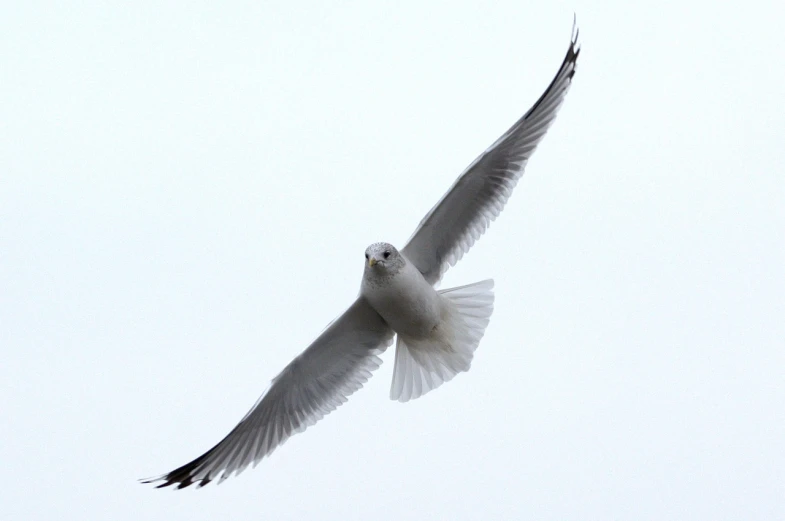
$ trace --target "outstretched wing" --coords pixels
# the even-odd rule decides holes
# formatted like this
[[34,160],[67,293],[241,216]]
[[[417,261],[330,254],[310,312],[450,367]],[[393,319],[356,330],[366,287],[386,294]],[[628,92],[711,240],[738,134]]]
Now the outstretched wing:
[[579,53],[577,28],[573,25],[573,32],[569,48],[557,74],[539,100],[502,136],[464,171],[450,189],[424,218],[402,251],[432,285],[438,282],[449,267],[457,263],[500,213],[521,176],[531,155],[553,121],[565,97],[573,78]]
[[294,434],[312,425],[343,403],[368,380],[372,371],[379,367],[381,360],[378,356],[392,343],[393,332],[361,296],[338,318],[302,353],[291,362],[272,382],[266,392],[233,430],[219,443],[197,459],[162,476],[144,481],[145,483],[162,482],[157,488],[178,484],[176,488],[183,488],[195,483],[202,487],[217,478],[221,482],[233,473],[238,474],[251,464],[256,464]]

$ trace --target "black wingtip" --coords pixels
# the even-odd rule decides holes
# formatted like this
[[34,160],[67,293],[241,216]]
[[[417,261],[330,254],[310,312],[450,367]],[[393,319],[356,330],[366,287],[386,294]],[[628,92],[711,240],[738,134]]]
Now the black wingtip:
[[164,481],[163,483],[155,485],[156,489],[164,488],[170,486],[177,481],[172,481],[168,479],[168,475],[165,476],[161,476],[153,478],[148,478],[140,479],[139,482],[145,485],[150,484],[154,484],[160,481]]
[[580,47],[579,40],[580,30],[577,24],[577,15],[574,13],[573,27],[571,33],[571,45],[570,47],[576,59],[580,52]]
[[165,488],[174,485],[176,490],[182,489],[190,486],[194,484],[199,488],[210,483],[213,479],[209,473],[203,478],[195,480],[193,476],[209,454],[209,452],[191,462],[176,469],[164,475],[154,478],[148,478],[140,481],[145,484],[155,483],[160,481],[163,482],[155,486],[156,489]]
[[576,65],[581,50],[579,40],[580,29],[577,25],[577,16],[574,12],[573,27],[572,25],[570,44],[568,51],[563,64],[572,63],[573,68],[569,75],[570,79],[571,80],[575,73]]

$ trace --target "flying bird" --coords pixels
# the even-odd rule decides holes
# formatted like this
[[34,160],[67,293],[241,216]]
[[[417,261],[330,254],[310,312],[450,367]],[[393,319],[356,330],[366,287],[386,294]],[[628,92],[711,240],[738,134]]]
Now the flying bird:
[[380,355],[397,339],[390,398],[403,402],[418,398],[469,369],[475,351],[488,325],[494,302],[492,279],[441,291],[434,288],[448,268],[457,263],[501,212],[535,149],[554,119],[572,82],[579,53],[578,30],[574,24],[568,51],[552,82],[533,106],[458,177],[454,184],[422,220],[402,250],[382,241],[371,245],[364,251],[364,271],[358,298],[319,335],[317,339],[274,378],[268,388],[242,420],[222,441],[193,461],[163,475],[142,482],[158,483],[158,488],[177,484],[177,488],[219,482],[257,463],[293,435],[306,429],[343,403],[366,382],[381,363]]

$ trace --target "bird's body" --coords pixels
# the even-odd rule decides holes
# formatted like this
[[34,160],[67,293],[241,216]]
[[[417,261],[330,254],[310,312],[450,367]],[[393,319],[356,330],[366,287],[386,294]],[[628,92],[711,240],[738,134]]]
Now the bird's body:
[[[402,264],[392,273],[388,273],[380,262],[373,266],[366,266],[362,280],[360,294],[396,333],[413,338],[426,338],[442,319],[445,305],[443,299],[414,266],[401,255],[400,261]],[[384,245],[391,249],[391,245]]]
[[360,295],[397,335],[396,359],[390,395],[392,399],[404,402],[421,396],[453,378],[456,374],[469,370],[474,353],[483,335],[493,309],[492,281],[483,281],[479,283],[437,292],[414,265],[391,244],[377,242],[366,250],[367,263],[364,273]]
[[554,119],[572,81],[579,52],[575,27],[570,45],[557,74],[539,100],[515,124],[469,166],[421,222],[408,242],[400,251],[386,243],[371,244],[365,252],[366,261],[359,297],[274,379],[268,389],[235,428],[225,438],[200,457],[164,475],[144,482],[162,481],[159,488],[175,484],[179,489],[195,483],[202,487],[217,478],[219,482],[257,463],[294,434],[308,428],[347,400],[348,396],[360,389],[381,362],[380,356],[398,335],[390,397],[403,402],[420,397],[468,369],[493,311],[493,281],[489,280],[445,290],[434,290],[445,271],[463,256],[499,214],[522,175],[529,158]]

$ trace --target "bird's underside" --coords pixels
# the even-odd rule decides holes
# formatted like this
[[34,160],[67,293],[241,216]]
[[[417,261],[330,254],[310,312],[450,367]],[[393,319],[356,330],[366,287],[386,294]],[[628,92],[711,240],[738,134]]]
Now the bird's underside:
[[455,265],[500,213],[521,176],[528,161],[554,119],[571,84],[579,51],[575,26],[566,56],[549,86],[528,112],[471,164],[421,222],[401,252],[385,242],[371,245],[367,250],[361,295],[273,380],[268,389],[234,429],[225,438],[200,457],[164,475],[143,482],[159,482],[158,487],[205,485],[215,480],[219,482],[257,463],[294,434],[307,428],[346,401],[351,394],[360,389],[381,362],[380,356],[392,343],[394,335],[398,333],[391,398],[403,401],[417,398],[468,369],[493,309],[492,280],[440,291],[432,289],[449,267]]

